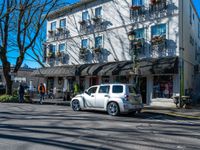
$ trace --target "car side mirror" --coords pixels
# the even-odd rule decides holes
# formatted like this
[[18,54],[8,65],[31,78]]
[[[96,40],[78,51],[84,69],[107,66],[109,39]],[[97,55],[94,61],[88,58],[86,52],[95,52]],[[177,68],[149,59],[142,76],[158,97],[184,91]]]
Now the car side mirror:
[[86,89],[84,93],[89,94],[87,95],[91,95]]

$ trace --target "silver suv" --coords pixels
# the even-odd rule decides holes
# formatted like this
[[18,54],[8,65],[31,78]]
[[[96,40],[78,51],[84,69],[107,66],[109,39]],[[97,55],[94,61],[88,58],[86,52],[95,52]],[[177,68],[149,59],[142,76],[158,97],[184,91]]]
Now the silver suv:
[[129,84],[102,84],[100,85],[96,85],[91,87],[86,90],[83,94],[77,95],[71,100],[71,106],[74,111],[78,111],[84,109],[94,109],[107,111],[109,115],[115,116],[119,114],[120,113],[127,113],[131,112],[135,113],[136,111],[140,112],[143,107],[141,95],[137,93],[133,85]]

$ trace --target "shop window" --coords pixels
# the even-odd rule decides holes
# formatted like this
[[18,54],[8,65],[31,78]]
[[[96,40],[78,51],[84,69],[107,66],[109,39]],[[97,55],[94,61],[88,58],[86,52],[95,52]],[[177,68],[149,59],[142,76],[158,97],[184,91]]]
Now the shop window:
[[129,78],[126,76],[115,76],[114,78],[114,82],[119,83],[129,83]]
[[108,77],[110,76],[102,76],[102,80],[101,78],[102,82],[103,83],[109,83],[110,78]]
[[171,75],[165,75],[161,76],[154,76],[153,83],[153,98],[171,98],[173,94],[173,76]]

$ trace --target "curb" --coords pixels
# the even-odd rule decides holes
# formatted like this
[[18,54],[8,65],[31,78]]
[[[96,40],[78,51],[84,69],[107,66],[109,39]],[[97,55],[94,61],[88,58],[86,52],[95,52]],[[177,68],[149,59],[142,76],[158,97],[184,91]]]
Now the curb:
[[187,115],[181,114],[170,112],[168,113],[164,113],[164,114],[173,116],[185,118],[190,119],[196,119],[200,120],[200,117],[196,116]]
[[196,116],[187,115],[175,113],[173,112],[156,112],[148,111],[144,111],[142,112],[148,113],[157,114],[155,113],[159,114],[171,116],[175,117],[179,117],[189,119],[196,119],[200,120],[200,117]]

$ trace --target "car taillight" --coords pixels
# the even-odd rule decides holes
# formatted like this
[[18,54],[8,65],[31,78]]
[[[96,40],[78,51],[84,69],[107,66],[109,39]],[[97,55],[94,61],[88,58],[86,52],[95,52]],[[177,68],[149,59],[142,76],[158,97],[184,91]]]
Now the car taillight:
[[127,100],[128,102],[129,98],[129,95],[125,95],[124,97],[126,101]]

